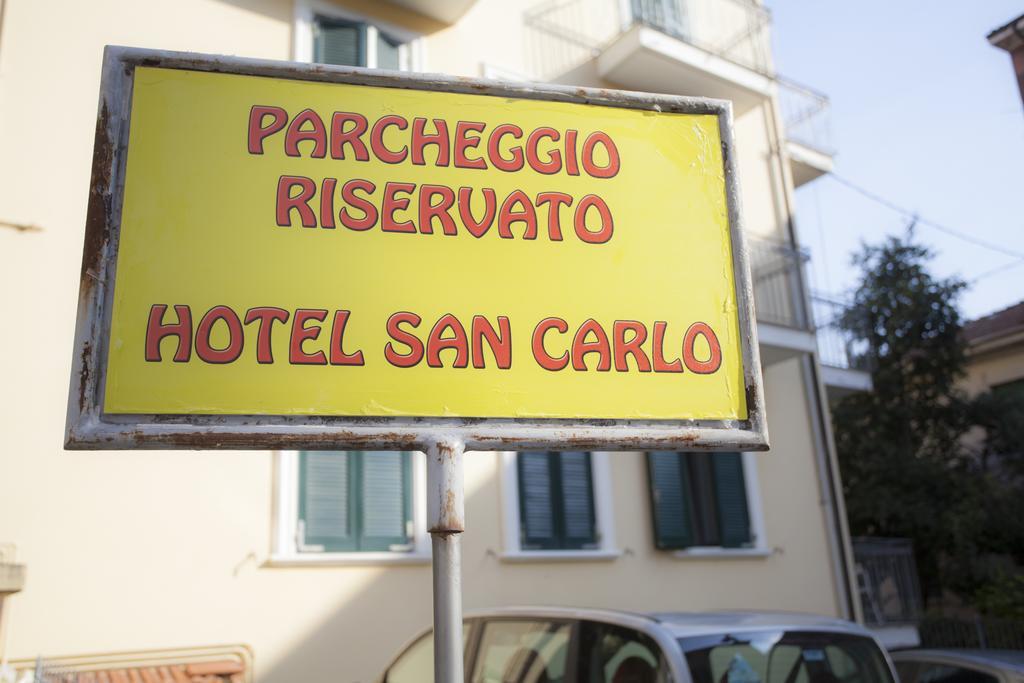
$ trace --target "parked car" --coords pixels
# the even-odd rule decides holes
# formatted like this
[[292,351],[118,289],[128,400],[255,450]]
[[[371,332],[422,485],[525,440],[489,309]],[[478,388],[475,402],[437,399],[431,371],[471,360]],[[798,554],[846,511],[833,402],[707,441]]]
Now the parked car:
[[[729,612],[644,614],[576,608],[510,608],[469,614],[464,621],[464,655],[465,681],[477,683],[894,683],[891,665],[883,649],[866,629],[849,622],[830,618],[798,614]],[[433,679],[433,637],[429,630],[409,643],[386,669],[379,683],[426,683]]]
[[1024,683],[1024,652],[1016,651],[961,649],[921,649],[893,652],[891,656],[899,676],[901,683]]

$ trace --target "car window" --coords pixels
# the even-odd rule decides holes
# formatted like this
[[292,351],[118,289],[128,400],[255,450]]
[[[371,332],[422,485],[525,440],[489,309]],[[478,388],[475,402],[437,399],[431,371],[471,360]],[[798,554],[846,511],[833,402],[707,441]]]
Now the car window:
[[[434,668],[433,635],[432,631],[421,637],[403,651],[388,670],[385,675],[385,683],[420,683],[433,680]],[[463,625],[463,650],[465,651],[471,632],[472,622],[466,621]]]
[[497,620],[484,623],[471,683],[553,683],[565,680],[568,653],[571,636],[571,627],[570,623],[541,620]]
[[579,655],[580,674],[577,679],[582,683],[667,683],[672,680],[667,663],[661,650],[652,638],[640,632],[620,626],[595,622],[582,622]]
[[935,663],[922,663],[917,679],[918,683],[998,683],[998,679],[994,676],[975,669]]
[[894,663],[900,683],[914,683],[916,676],[915,676],[917,665],[915,662],[901,661],[896,661]]
[[812,632],[763,631],[680,639],[694,683],[893,683],[885,657],[871,638],[840,633]]

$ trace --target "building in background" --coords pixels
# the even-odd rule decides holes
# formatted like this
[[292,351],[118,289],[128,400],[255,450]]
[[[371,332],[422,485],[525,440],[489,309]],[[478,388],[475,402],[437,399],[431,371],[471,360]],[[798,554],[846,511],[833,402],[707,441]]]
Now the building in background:
[[1012,63],[1017,79],[1022,98],[1024,101],[1024,14],[991,32],[988,36],[988,40],[992,45],[1007,51],[1011,57]]
[[771,60],[769,12],[751,0],[389,0],[183,0],[179,2],[3,0],[0,43],[0,222],[39,230],[0,229],[0,307],[7,321],[0,339],[4,447],[0,453],[0,540],[14,545],[27,574],[22,592],[4,599],[5,657],[24,669],[38,661],[57,670],[220,666],[212,675],[264,681],[371,681],[402,644],[431,621],[431,571],[424,510],[425,466],[422,454],[257,452],[63,452],[62,444],[102,48],[110,44],[518,80],[534,80],[724,98],[733,101],[742,204],[751,250],[772,452],[715,456],[679,453],[470,453],[465,460],[467,531],[462,552],[465,608],[518,604],[569,604],[638,610],[777,609],[856,617],[860,608],[827,407],[827,396],[871,386],[843,347],[816,333],[794,213],[794,189],[831,170],[827,97],[777,76]]
[[988,391],[1013,397],[1024,402],[1024,301],[966,323],[963,330],[964,339],[967,345],[967,375],[963,382],[964,388],[972,397]]

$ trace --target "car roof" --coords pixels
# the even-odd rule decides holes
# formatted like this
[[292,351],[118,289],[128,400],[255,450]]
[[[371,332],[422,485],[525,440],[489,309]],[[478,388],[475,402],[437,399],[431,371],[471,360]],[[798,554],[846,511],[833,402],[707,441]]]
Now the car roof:
[[972,663],[1006,669],[1019,673],[1024,673],[1024,651],[977,649],[967,649],[949,648],[947,649],[922,649],[902,650],[892,653],[892,658],[896,661],[915,661],[931,659],[957,660],[966,663]]
[[522,617],[533,616],[547,618],[584,619],[617,623],[632,623],[645,622],[651,626],[660,626],[675,638],[716,634],[724,632],[744,632],[768,630],[819,630],[871,636],[867,630],[851,622],[835,618],[801,613],[736,611],[678,612],[652,612],[648,613],[617,610],[568,607],[511,607],[469,612],[466,617]]

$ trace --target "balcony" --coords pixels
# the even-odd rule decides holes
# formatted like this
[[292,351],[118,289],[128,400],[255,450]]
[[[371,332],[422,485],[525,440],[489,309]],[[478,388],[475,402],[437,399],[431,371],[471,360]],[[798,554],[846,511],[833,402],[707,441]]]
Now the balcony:
[[543,80],[584,85],[601,85],[604,80],[630,90],[711,97],[732,100],[737,116],[771,97],[775,89],[770,57],[769,31],[770,17],[767,11],[750,0],[551,0],[526,13],[526,23],[533,76]]
[[839,319],[846,306],[843,302],[816,294],[811,300],[817,336],[817,346],[822,369],[822,380],[826,387],[830,400],[835,401],[853,392],[872,390],[872,382],[869,368],[862,353],[857,353],[858,342],[839,326]]
[[453,24],[475,4],[476,0],[388,0],[392,4],[448,25]]
[[751,267],[762,364],[768,366],[803,354],[812,353],[815,348],[815,336],[805,303],[804,290],[804,267],[808,259],[807,253],[784,242],[748,238],[747,243]]
[[852,540],[858,589],[865,625],[876,633],[886,647],[912,647],[919,645],[919,636],[916,626],[921,616],[922,603],[912,544],[909,539],[875,538],[863,537]]
[[833,170],[833,158],[835,153],[830,126],[830,101],[824,94],[784,78],[778,78],[779,103],[785,127],[786,148],[794,184],[799,187]]

